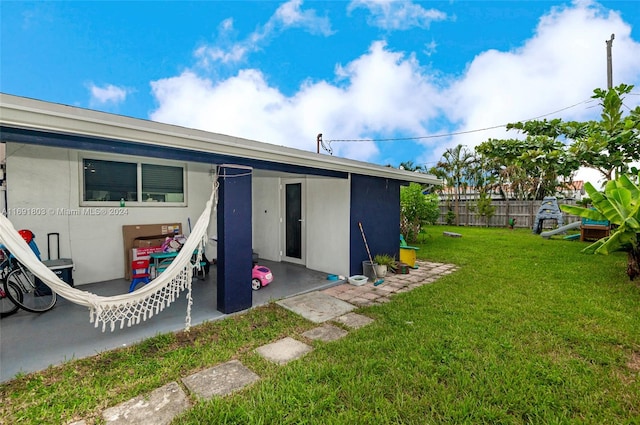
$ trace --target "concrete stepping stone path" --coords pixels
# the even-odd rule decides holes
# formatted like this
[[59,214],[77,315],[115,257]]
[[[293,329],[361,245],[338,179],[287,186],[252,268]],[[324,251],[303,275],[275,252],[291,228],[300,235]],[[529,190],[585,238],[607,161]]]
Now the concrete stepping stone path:
[[146,395],[142,395],[110,408],[104,410],[102,415],[106,425],[126,425],[130,424],[143,425],[159,425],[170,424],[174,418],[190,407],[190,404],[187,396],[177,382],[170,382],[170,383],[153,391]]
[[356,308],[355,306],[346,302],[321,292],[316,291],[277,301],[277,304],[315,323],[322,323],[344,314]]
[[278,364],[282,365],[299,358],[312,351],[312,347],[290,337],[286,337],[273,343],[267,344],[257,348],[255,351],[264,358]]
[[340,328],[333,325],[327,324],[312,329],[302,333],[302,336],[314,340],[318,340],[328,342],[336,340],[346,336],[348,332]]
[[[418,262],[420,270],[412,270],[408,275],[396,275],[385,277],[385,285],[377,287],[368,284],[361,287],[346,284],[338,285],[320,292],[313,292],[278,301],[278,305],[322,325],[302,333],[305,338],[327,342],[339,339],[349,334],[346,330],[325,322],[334,321],[352,329],[357,329],[374,322],[370,317],[351,312],[358,306],[370,305],[389,301],[390,295],[411,290],[419,286],[430,283],[442,276],[454,272],[457,267],[447,264],[424,262]],[[105,424],[112,425],[128,424],[149,425],[169,424],[175,417],[191,407],[188,397],[177,382],[172,382],[146,395],[142,395],[103,411],[102,416]],[[225,396],[241,389],[259,380],[259,376],[246,367],[239,360],[233,360],[182,378],[182,382],[189,392],[204,400],[217,396]],[[291,337],[287,337],[259,347],[254,351],[268,360],[281,365],[299,358],[312,351],[312,347]],[[84,425],[86,421],[82,420],[68,425]]]
[[241,389],[259,380],[260,377],[237,360],[233,360],[193,374],[182,379],[182,381],[189,391],[202,399],[207,400],[215,396],[224,396]]
[[354,329],[357,329],[367,325],[373,322],[373,319],[366,316],[355,313],[349,313],[334,319],[336,321]]

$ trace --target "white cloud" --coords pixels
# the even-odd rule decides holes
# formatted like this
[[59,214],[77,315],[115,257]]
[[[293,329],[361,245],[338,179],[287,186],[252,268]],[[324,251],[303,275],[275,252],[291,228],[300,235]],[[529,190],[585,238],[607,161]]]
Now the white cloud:
[[[490,50],[478,54],[459,77],[446,81],[438,71],[422,67],[413,54],[395,51],[381,41],[372,42],[369,51],[345,64],[336,64],[334,80],[305,81],[291,97],[269,85],[267,77],[260,70],[247,68],[239,71],[231,78],[216,80],[191,70],[174,77],[152,82],[152,88],[159,107],[151,114],[151,119],[312,151],[316,150],[316,135],[321,131],[326,141],[337,138],[355,139],[372,137],[417,136],[454,132],[471,132],[453,137],[425,139],[413,153],[415,164],[432,163],[440,158],[445,149],[459,143],[472,147],[490,138],[511,138],[519,135],[501,128],[480,132],[470,131],[537,117],[576,104],[580,104],[547,117],[582,120],[597,118],[600,110],[595,101],[588,103],[594,88],[606,86],[606,40],[615,32],[613,71],[615,85],[623,82],[640,87],[640,43],[631,39],[631,29],[618,15],[590,2],[579,2],[569,6],[554,8],[541,18],[532,37],[511,51]],[[333,142],[334,155],[381,163],[382,145],[370,142],[347,143]],[[288,2],[289,12],[282,8],[277,12],[290,18],[271,18],[285,22],[295,22],[300,2]],[[639,95],[627,98],[627,106],[632,107],[640,102]]]
[[301,7],[304,1],[300,0],[290,0],[279,7],[267,26],[287,28],[293,27],[302,28],[313,34],[320,34],[326,36],[333,34],[330,21],[327,17],[319,17],[313,9],[302,10]]
[[194,54],[199,61],[199,65],[207,68],[211,66],[211,62],[219,62],[227,64],[239,63],[247,58],[248,54],[257,51],[266,46],[272,37],[291,28],[300,28],[312,34],[326,36],[333,34],[330,21],[327,17],[321,17],[317,15],[315,10],[311,9],[302,10],[303,0],[289,0],[278,8],[272,17],[263,25],[244,39],[238,41],[231,39],[235,36],[233,28],[233,20],[229,18],[221,22],[218,28],[218,37],[214,43],[201,45]]
[[111,84],[107,84],[101,87],[91,83],[87,86],[90,93],[90,104],[93,106],[108,105],[106,104],[115,105],[120,104],[126,100],[127,94],[130,92],[125,88],[116,86]]
[[[455,131],[479,129],[537,117],[576,104],[580,105],[545,117],[581,120],[596,119],[601,111],[596,101],[582,102],[590,100],[594,88],[606,88],[606,40],[615,32],[613,69],[614,83],[638,84],[640,76],[640,44],[630,38],[631,28],[614,12],[606,11],[593,2],[581,1],[569,7],[556,7],[540,19],[534,35],[519,48],[506,52],[492,50],[481,53],[469,65],[463,77],[450,86],[445,97],[452,100],[445,107],[450,120],[461,123]],[[489,138],[518,138],[517,132],[495,129],[488,131],[452,137],[445,148],[459,144],[475,146]]]
[[359,8],[364,8],[368,10],[371,15],[368,18],[369,24],[386,30],[405,30],[413,27],[428,28],[432,22],[446,20],[447,14],[436,9],[426,9],[410,1],[404,0],[352,0],[348,7],[349,11]]
[[427,56],[431,56],[437,53],[437,44],[434,39],[430,42],[425,44],[422,52]]
[[[373,133],[391,134],[397,130],[413,134],[423,134],[426,120],[437,116],[438,94],[423,73],[414,57],[388,51],[383,42],[374,42],[367,53],[345,65],[336,67],[336,74],[340,80],[340,86],[324,81],[304,83],[295,95],[287,97],[278,90],[269,86],[261,72],[254,69],[244,69],[232,78],[216,82],[188,71],[179,76],[152,82],[152,90],[159,106],[150,119],[246,138],[313,151],[316,147],[316,134],[323,132],[327,141],[336,135],[349,135],[357,139]],[[349,144],[335,142],[332,146],[336,155],[370,161],[378,151],[374,143],[365,142]]]

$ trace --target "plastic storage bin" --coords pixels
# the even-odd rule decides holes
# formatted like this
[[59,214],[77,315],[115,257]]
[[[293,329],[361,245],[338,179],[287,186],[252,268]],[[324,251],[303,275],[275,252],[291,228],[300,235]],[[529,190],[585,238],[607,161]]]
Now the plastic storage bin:
[[365,284],[366,284],[369,279],[367,276],[361,275],[353,275],[355,276],[350,276],[348,279],[349,283],[356,286],[361,286]]

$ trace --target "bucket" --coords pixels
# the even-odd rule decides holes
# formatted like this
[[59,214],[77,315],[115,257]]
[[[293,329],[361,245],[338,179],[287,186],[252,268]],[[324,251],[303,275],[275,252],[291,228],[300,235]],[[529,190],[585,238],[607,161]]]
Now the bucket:
[[372,262],[367,260],[362,262],[362,265],[363,275],[368,277],[371,281],[375,280],[375,277]]
[[[369,280],[374,281],[377,279],[382,278],[386,276],[388,270],[386,265],[382,265],[374,264],[367,260],[362,262],[363,271],[363,275],[368,276]],[[375,272],[373,271],[375,266]]]

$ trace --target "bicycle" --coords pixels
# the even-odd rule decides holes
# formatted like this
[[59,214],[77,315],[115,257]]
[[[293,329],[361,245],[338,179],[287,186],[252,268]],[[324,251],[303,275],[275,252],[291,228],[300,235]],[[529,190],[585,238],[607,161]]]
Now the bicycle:
[[[30,312],[39,313],[45,312],[52,309],[55,305],[57,300],[57,294],[36,277],[23,265],[12,256],[6,248],[0,247],[4,260],[2,272],[3,288],[4,296],[18,307]],[[6,299],[2,298],[2,313],[6,316],[15,312],[9,306],[5,306]]]
[[[12,294],[11,298],[7,296],[3,285],[0,285],[0,318],[4,318],[17,312],[20,307],[11,300],[16,299],[22,301],[23,298],[21,290],[15,284],[11,284],[8,288]],[[3,282],[9,271],[9,258],[5,257],[4,252],[0,250],[0,281]]]

